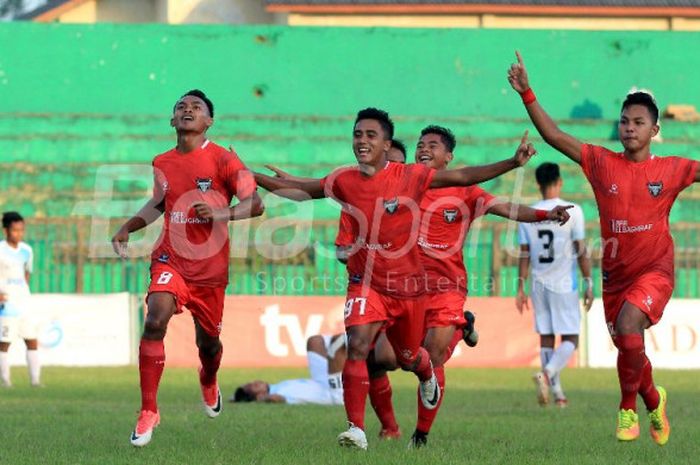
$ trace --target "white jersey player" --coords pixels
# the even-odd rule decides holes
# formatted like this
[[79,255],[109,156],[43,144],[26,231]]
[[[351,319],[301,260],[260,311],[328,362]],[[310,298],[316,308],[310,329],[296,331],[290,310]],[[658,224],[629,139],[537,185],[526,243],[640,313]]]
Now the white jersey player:
[[334,336],[322,335],[311,336],[307,341],[307,355],[310,378],[285,380],[275,384],[270,384],[264,381],[258,380],[246,384],[237,388],[230,400],[234,402],[263,402],[297,404],[343,405],[342,369],[346,356],[346,338],[344,334],[339,334]]
[[[584,306],[587,311],[592,303],[591,266],[584,242],[584,219],[581,207],[575,204],[569,211],[570,220],[562,226],[554,222],[524,223],[519,224],[519,240],[521,251],[516,306],[522,315],[523,309],[529,309],[528,298],[523,284],[531,272],[531,301],[534,307],[535,329],[540,335],[540,351],[542,370],[536,373],[533,378],[536,384],[539,404],[546,405],[549,401],[550,387],[557,405],[564,408],[568,403],[561,384],[559,374],[567,364],[577,347],[580,328],[579,281],[576,265],[582,270],[584,288]],[[543,199],[535,204],[532,208],[548,210],[558,205],[573,205],[559,198],[563,182],[557,164],[544,162],[536,170],[536,177]],[[561,334],[561,344],[555,349],[555,337]]]
[[38,355],[38,341],[37,326],[27,307],[30,294],[28,282],[32,271],[33,255],[32,248],[22,240],[25,232],[25,224],[21,215],[16,212],[5,212],[2,218],[5,240],[0,241],[0,381],[5,388],[11,386],[9,358],[8,353],[11,342],[18,337],[24,339],[27,349],[27,363],[30,375],[30,381],[33,386],[38,386],[40,382],[40,365]]

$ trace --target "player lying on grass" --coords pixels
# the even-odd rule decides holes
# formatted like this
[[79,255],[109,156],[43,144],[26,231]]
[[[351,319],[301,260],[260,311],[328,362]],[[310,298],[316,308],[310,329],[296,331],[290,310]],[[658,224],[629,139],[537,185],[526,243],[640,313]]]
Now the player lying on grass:
[[339,405],[343,404],[343,392],[341,374],[346,357],[346,341],[344,333],[331,336],[327,335],[319,335],[311,336],[307,341],[307,356],[310,379],[293,379],[271,384],[261,380],[256,380],[238,387],[230,399],[231,402],[257,402],[299,404]]

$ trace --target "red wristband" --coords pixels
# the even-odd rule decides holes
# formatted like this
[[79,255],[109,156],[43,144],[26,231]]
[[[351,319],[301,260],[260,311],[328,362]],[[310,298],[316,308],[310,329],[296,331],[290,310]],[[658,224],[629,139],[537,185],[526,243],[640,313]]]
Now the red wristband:
[[537,209],[535,212],[537,221],[543,221],[547,220],[548,211],[547,210],[543,210]]
[[528,105],[536,101],[536,97],[534,93],[531,88],[528,88],[527,90],[521,93],[520,94],[522,100],[525,105]]

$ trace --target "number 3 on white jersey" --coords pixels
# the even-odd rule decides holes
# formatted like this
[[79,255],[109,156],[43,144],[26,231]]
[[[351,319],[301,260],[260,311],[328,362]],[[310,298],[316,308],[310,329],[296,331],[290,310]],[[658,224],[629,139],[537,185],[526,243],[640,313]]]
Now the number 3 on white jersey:
[[365,315],[366,303],[367,298],[357,297],[356,298],[352,298],[346,301],[344,313],[344,318],[347,319],[351,315],[354,305],[357,304],[359,305],[359,315],[361,316]]

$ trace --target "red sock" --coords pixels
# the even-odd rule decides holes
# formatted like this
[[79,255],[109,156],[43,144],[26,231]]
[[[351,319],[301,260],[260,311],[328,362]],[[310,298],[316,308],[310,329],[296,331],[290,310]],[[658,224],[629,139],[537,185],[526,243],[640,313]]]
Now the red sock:
[[655,409],[658,407],[660,400],[659,394],[653,382],[652,371],[652,366],[648,358],[644,354],[644,363],[639,390],[639,394],[641,395],[646,407],[650,411]]
[[348,421],[354,426],[364,430],[364,417],[366,400],[370,386],[366,360],[357,360],[347,359],[344,365],[342,374],[344,393],[343,392],[344,404]]
[[199,353],[199,357],[201,364],[201,369],[199,373],[200,383],[204,386],[212,386],[217,380],[217,373],[219,369],[222,357],[223,349],[222,346],[217,353],[212,357],[208,356],[200,350]]
[[617,362],[618,375],[621,392],[621,396],[620,409],[630,409],[636,412],[636,399],[640,386],[642,371],[646,357],[644,353],[644,342],[641,334],[624,334],[615,336],[615,344],[619,350]]
[[141,410],[149,410],[157,413],[157,396],[158,386],[164,369],[165,355],[164,344],[162,340],[153,340],[141,339],[139,350],[139,363],[140,385],[142,401]]
[[390,431],[397,431],[399,428],[395,418],[392,401],[392,388],[388,377],[385,373],[383,376],[369,379],[369,395],[371,404],[377,416],[381,423],[383,429]]
[[445,352],[445,356],[443,362],[444,365],[448,360],[452,357],[454,350],[463,337],[463,329],[459,328],[454,332],[452,339],[449,344]]
[[424,347],[420,347],[418,351],[417,358],[418,362],[415,369],[412,371],[416,374],[420,381],[425,381],[430,379],[433,374],[433,369],[432,365],[430,361],[430,356]]
[[427,434],[430,430],[444,397],[445,377],[444,366],[441,366],[433,368],[441,390],[441,396],[435,409],[430,410],[425,408],[420,400],[420,396],[418,393],[418,419],[416,429],[421,432]]

